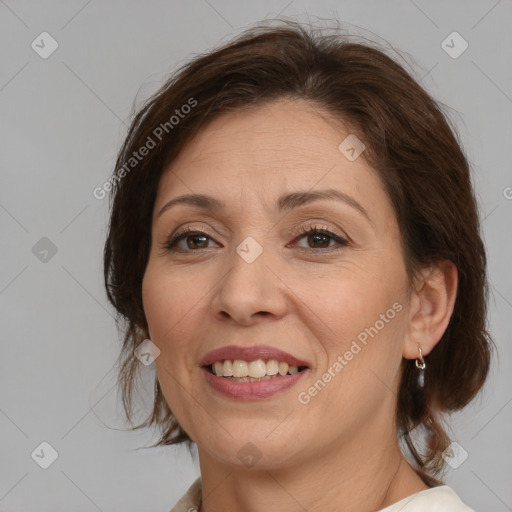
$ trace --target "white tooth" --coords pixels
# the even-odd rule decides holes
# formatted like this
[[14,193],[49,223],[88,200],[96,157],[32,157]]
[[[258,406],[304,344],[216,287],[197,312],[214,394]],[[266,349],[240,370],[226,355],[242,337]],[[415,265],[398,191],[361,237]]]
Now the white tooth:
[[214,363],[213,367],[213,371],[215,375],[219,376],[223,376],[223,366],[222,362],[218,361]]
[[290,366],[288,370],[288,371],[290,374],[294,374],[298,373],[298,367],[296,366]]
[[234,360],[233,363],[233,376],[236,377],[246,377],[249,375],[247,362],[242,360]]
[[277,374],[279,370],[279,362],[276,360],[269,360],[266,365],[266,375],[272,376]]
[[287,374],[288,373],[289,365],[285,362],[280,362],[279,365],[278,371],[281,376],[283,376]]
[[225,360],[223,364],[223,371],[222,375],[225,377],[232,377],[233,375],[233,362],[230,360]]
[[255,378],[259,378],[265,376],[266,372],[267,371],[265,362],[261,359],[259,359],[255,361],[251,361],[248,366],[248,372],[249,376]]

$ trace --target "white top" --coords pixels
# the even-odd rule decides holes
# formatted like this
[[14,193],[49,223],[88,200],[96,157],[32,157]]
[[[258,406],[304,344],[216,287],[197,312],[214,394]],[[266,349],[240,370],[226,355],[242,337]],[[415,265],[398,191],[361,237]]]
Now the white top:
[[[443,485],[415,493],[377,512],[476,512],[463,503],[453,489],[447,485]],[[183,496],[169,512],[198,512],[201,498],[201,480],[199,476],[194,482]]]
[[377,512],[471,512],[476,512],[470,508],[462,502],[454,490],[447,485],[443,485],[418,492],[407,497]]

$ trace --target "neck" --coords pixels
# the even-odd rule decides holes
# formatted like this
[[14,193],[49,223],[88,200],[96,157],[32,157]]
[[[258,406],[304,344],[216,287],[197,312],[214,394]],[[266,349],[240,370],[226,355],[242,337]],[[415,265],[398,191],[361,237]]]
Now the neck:
[[371,442],[363,443],[359,439],[350,446],[343,445],[341,449],[331,446],[322,453],[317,451],[293,466],[257,468],[234,467],[212,458],[198,446],[202,479],[202,504],[200,512],[209,512],[215,510],[242,510],[250,512],[266,512],[271,502],[272,508],[285,512],[301,510],[329,512],[342,509],[346,512],[368,512],[382,509],[412,494],[428,488],[402,456],[394,434],[386,444],[380,437],[378,446]]

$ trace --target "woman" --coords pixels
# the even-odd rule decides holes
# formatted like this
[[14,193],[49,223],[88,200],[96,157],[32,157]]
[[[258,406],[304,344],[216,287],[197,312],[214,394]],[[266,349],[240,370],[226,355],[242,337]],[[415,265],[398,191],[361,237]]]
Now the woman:
[[157,445],[197,443],[201,474],[172,512],[225,510],[464,511],[471,511],[439,477],[453,447],[441,423],[444,413],[463,408],[480,391],[488,373],[492,341],[485,329],[487,292],[486,261],[467,161],[454,132],[437,104],[400,65],[370,44],[356,44],[288,22],[276,27],[254,27],[230,43],[183,66],[135,116],[111,179],[113,202],[104,262],[107,293],[126,329],[119,376],[128,420],[131,415],[133,385],[142,351],[156,358],[155,402],[152,416],[139,427],[158,424],[163,434]]

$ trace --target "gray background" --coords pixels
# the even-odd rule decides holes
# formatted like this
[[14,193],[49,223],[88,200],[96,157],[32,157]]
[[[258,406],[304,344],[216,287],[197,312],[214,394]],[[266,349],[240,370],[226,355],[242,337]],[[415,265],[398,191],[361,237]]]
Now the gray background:
[[[193,1],[0,1],[0,47],[1,165],[0,218],[2,238],[2,264],[0,268],[0,304],[2,315],[0,374],[0,511],[100,510],[105,511],[168,511],[199,473],[197,460],[191,460],[185,448],[137,449],[157,440],[152,432],[124,432],[113,367],[120,345],[103,287],[101,253],[104,241],[108,199],[96,200],[91,193],[109,177],[133,106],[155,91],[166,76],[189,58],[227,40],[255,21],[280,14],[297,19],[338,18],[349,31],[382,42],[382,38],[401,50],[424,87],[450,107],[472,166],[488,251],[492,296],[489,322],[499,350],[499,364],[494,365],[484,393],[469,408],[453,417],[453,437],[470,455],[458,468],[447,471],[446,480],[470,506],[480,511],[512,511],[512,445],[510,429],[512,415],[511,350],[512,278],[510,273],[512,193],[511,157],[512,1],[316,1],[282,0],[277,2]],[[58,452],[58,459],[47,469],[42,469],[30,455],[45,440]],[[455,30],[470,44],[467,50],[455,60],[440,45]],[[60,45],[50,57],[43,59],[30,45],[46,30]],[[143,369],[142,394],[151,406],[154,365]],[[55,246],[56,253],[40,251]]]

